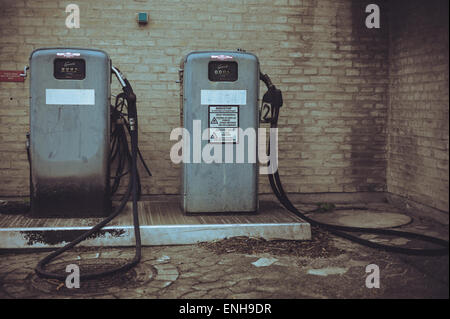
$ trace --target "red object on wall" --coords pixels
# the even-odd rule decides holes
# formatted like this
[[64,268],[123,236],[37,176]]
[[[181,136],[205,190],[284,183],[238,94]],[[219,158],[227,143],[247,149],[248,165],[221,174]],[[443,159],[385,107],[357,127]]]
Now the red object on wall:
[[0,82],[24,82],[26,78],[19,75],[23,73],[23,71],[9,70],[8,70],[0,70]]

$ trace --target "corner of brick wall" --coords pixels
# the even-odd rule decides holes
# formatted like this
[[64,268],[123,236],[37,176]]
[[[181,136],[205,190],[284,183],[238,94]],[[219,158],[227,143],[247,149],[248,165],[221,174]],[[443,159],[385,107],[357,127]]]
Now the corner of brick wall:
[[389,124],[387,182],[389,192],[449,213],[448,193],[449,171],[449,49],[448,0],[415,1],[393,1],[390,34],[390,73]]

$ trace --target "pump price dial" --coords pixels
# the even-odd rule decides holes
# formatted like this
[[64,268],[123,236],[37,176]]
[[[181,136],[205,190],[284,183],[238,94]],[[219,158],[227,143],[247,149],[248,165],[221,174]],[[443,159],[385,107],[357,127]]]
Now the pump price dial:
[[238,80],[238,66],[237,62],[233,61],[211,61],[208,65],[208,77],[210,81],[219,82],[225,81],[232,82]]
[[85,78],[85,60],[81,59],[75,59],[69,58],[71,59],[54,59],[54,77],[57,79],[64,79],[81,80]]

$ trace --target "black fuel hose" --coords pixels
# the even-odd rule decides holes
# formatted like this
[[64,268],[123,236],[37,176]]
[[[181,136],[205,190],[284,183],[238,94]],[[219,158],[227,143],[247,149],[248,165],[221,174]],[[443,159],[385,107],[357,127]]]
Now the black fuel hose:
[[[93,273],[80,273],[80,280],[89,280],[96,279],[127,271],[139,263],[141,258],[141,241],[137,203],[138,197],[138,185],[137,162],[138,146],[136,97],[129,82],[126,80],[126,85],[123,89],[127,103],[128,115],[128,130],[130,134],[131,148],[131,154],[129,154],[128,145],[125,134],[116,133],[123,136],[118,142],[122,144],[122,149],[126,151],[126,158],[131,174],[129,174],[129,182],[126,192],[122,197],[119,206],[105,219],[66,245],[56,250],[38,262],[35,271],[39,277],[64,281],[66,280],[68,274],[63,274],[53,273],[45,270],[45,266],[58,256],[69,250],[101,229],[122,212],[131,194],[133,206],[133,217],[135,241],[136,247],[134,259],[125,264],[105,271]],[[118,100],[116,98],[116,107]],[[111,157],[114,158],[114,152]]]
[[[111,150],[110,163],[116,162],[117,164],[115,168],[115,175],[110,177],[113,181],[111,188],[111,197],[115,194],[119,187],[122,177],[129,174],[129,170],[124,170],[127,168],[127,164],[131,157],[131,154],[128,145],[125,127],[127,130],[130,137],[131,135],[129,123],[126,118],[127,113],[124,112],[124,107],[128,108],[128,104],[125,92],[122,92],[115,97],[115,105],[111,107],[111,122],[116,124],[111,133]],[[149,176],[153,176],[152,175],[140,151],[139,147],[137,147],[137,154],[144,168]],[[136,175],[138,187],[138,199],[140,198],[141,192],[141,185],[139,172],[136,172]]]
[[[421,234],[410,232],[386,229],[367,228],[336,225],[320,222],[306,216],[306,212],[300,210],[295,207],[289,199],[282,185],[278,170],[273,163],[269,161],[268,165],[273,173],[268,174],[269,182],[274,193],[278,200],[285,208],[310,224],[324,229],[333,234],[365,246],[390,252],[400,253],[410,255],[435,256],[448,255],[449,251],[449,242],[442,239]],[[377,243],[348,233],[349,232],[354,232],[394,236],[398,237],[418,240],[435,244],[442,248],[428,248],[420,249],[399,247]],[[283,103],[281,91],[274,86],[268,75],[260,73],[260,79],[265,83],[268,90],[263,99],[262,104],[266,103],[270,103],[271,118],[264,117],[264,121],[270,124],[270,128],[278,128],[278,122],[279,112]],[[270,159],[270,148],[268,148],[267,153]]]

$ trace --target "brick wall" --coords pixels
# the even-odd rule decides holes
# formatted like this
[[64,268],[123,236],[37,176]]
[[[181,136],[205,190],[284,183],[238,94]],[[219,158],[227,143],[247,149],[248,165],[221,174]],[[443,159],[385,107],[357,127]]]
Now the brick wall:
[[[280,119],[280,172],[288,192],[333,192],[384,191],[386,187],[386,152],[388,95],[388,30],[385,9],[382,5],[382,29],[366,29],[364,7],[371,1],[283,0],[162,0],[156,1],[134,0],[64,1],[2,0],[0,12],[0,70],[18,70],[28,63],[29,54],[34,48],[58,46],[91,47],[106,50],[116,65],[127,75],[138,96],[141,148],[154,174],[152,178],[143,178],[143,189],[145,194],[173,194],[179,192],[180,178],[180,166],[171,163],[169,157],[170,146],[169,133],[179,122],[179,105],[177,75],[180,58],[191,51],[216,49],[231,50],[242,48],[259,56],[262,68],[283,91],[285,100]],[[29,79],[24,83],[0,83],[0,195],[24,195],[28,193],[28,168],[24,146],[28,123],[28,93]],[[81,29],[67,29],[65,25],[65,6],[70,3],[77,3],[81,11]],[[143,27],[136,25],[135,16],[138,11],[148,11],[151,23]],[[260,192],[270,192],[266,178],[261,178]]]
[[449,161],[449,51],[448,0],[420,1],[394,1],[391,8],[392,12],[390,38],[390,85],[389,130],[387,182],[388,191],[417,202],[448,212],[449,208],[448,195]]

